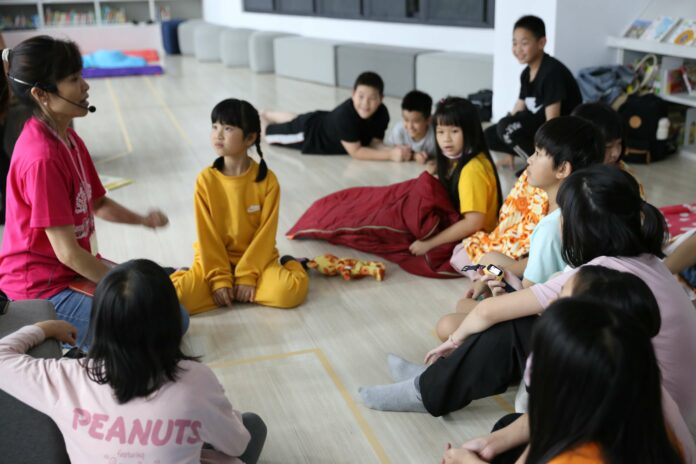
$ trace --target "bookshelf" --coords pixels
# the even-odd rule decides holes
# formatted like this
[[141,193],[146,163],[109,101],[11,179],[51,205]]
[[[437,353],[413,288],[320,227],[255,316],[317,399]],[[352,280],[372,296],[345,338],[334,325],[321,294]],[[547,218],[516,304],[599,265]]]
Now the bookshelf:
[[[667,38],[657,41],[646,39],[627,38],[622,36],[628,25],[621,25],[622,30],[615,30],[616,35],[606,39],[607,46],[616,50],[616,63],[621,64],[630,64],[647,54],[653,54],[657,56],[659,64],[659,78],[661,87],[659,96],[665,100],[692,108],[696,107],[696,96],[690,95],[686,92],[669,93],[669,72],[679,68],[686,63],[696,62],[696,45],[677,45],[669,41],[672,36],[672,32],[667,34]],[[656,21],[660,17],[678,18],[685,21],[696,20],[696,2],[689,0],[648,0],[643,2],[636,13],[635,20]]]
[[202,17],[202,0],[3,0],[0,9],[0,32],[39,30],[47,27],[96,26],[135,23],[150,23],[175,18],[190,19]]

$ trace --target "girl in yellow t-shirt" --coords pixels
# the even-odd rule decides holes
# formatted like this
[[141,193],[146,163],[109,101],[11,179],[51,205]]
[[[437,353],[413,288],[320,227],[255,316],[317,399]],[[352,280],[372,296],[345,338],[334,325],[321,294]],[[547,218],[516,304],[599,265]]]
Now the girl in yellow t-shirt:
[[440,245],[459,241],[480,230],[490,232],[495,228],[502,197],[500,184],[494,163],[487,148],[476,107],[466,99],[457,97],[446,97],[439,102],[432,119],[435,130],[437,143],[436,156],[438,177],[452,199],[453,205],[462,214],[460,220],[438,234],[426,240],[417,240],[408,247],[413,255],[422,255]]
[[[308,276],[302,265],[288,255],[280,260],[275,241],[279,215],[280,188],[275,174],[267,168],[259,145],[260,121],[258,112],[251,104],[243,100],[227,99],[216,105],[212,112],[211,143],[218,157],[212,166],[205,168],[197,178],[194,197],[197,236],[198,240],[194,245],[195,254],[192,269],[176,271],[171,277],[181,303],[193,314],[221,307],[230,306],[235,302],[252,302],[271,307],[292,308],[303,302],[308,291]],[[257,164],[247,153],[253,145],[262,160]]]

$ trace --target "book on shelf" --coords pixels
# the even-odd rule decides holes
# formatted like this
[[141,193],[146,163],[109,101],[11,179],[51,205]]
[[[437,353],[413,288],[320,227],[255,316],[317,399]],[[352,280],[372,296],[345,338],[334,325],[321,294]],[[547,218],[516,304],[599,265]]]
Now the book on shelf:
[[683,75],[682,68],[679,68],[662,70],[661,81],[661,92],[666,95],[672,95],[687,92],[687,87],[686,87]]
[[651,24],[645,31],[641,37],[642,40],[661,41],[667,37],[677,25],[680,19],[668,16],[661,16],[651,23]]
[[640,19],[635,19],[628,27],[624,32],[623,35],[624,38],[628,38],[639,39],[652,24],[652,20]]
[[666,37],[665,42],[685,46],[693,45],[695,43],[696,35],[696,21],[686,19],[682,19],[669,35]]
[[685,63],[680,69],[682,77],[686,92],[691,96],[696,96],[696,63]]
[[95,15],[93,11],[87,11],[89,12],[72,10],[68,11],[53,10],[50,8],[46,8],[45,13],[45,24],[51,26],[63,26],[86,25],[96,24]]

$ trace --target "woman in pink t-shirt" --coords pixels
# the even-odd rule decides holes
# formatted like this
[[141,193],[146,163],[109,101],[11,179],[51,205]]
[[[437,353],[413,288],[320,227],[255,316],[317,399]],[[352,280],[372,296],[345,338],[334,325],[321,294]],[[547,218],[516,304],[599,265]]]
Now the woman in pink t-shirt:
[[258,415],[251,413],[242,414],[233,408],[212,369],[181,352],[182,318],[174,286],[162,268],[150,260],[133,260],[113,268],[99,283],[95,291],[93,344],[87,357],[82,359],[37,359],[25,354],[32,347],[51,337],[70,344],[75,341],[76,328],[65,321],[45,321],[24,327],[0,340],[0,389],[52,418],[63,435],[68,455],[72,463],[131,462],[180,464],[203,463],[256,463],[266,438],[266,426]]
[[69,283],[79,276],[98,283],[109,269],[96,255],[94,228],[94,216],[118,223],[137,224],[152,228],[164,227],[169,221],[162,212],[155,210],[144,216],[133,212],[107,197],[88,151],[80,137],[69,127],[74,118],[81,117],[94,110],[88,103],[88,85],[81,76],[82,58],[75,43],[46,36],[37,36],[26,40],[13,49],[3,49],[2,58],[8,68],[7,77],[13,93],[24,104],[32,108],[34,115],[26,124],[15,145],[7,181],[6,215],[7,219],[0,256],[0,289],[12,300],[47,298],[54,304],[59,318],[70,321],[78,328],[78,340],[86,341],[92,303],[91,298],[69,289]]

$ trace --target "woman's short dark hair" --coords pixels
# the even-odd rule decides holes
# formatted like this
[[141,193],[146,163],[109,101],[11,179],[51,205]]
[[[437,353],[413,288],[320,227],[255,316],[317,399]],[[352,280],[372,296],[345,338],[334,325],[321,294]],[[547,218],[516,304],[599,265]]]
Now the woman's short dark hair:
[[565,452],[587,443],[598,445],[606,463],[623,463],[668,464],[681,462],[680,456],[668,438],[661,403],[661,383],[660,372],[651,342],[642,325],[627,313],[599,304],[570,298],[559,300],[548,307],[534,326],[531,344],[533,355],[529,404],[530,442],[528,463],[545,463]]
[[655,337],[660,331],[661,321],[659,306],[652,291],[642,279],[633,274],[619,271],[602,266],[586,265],[578,269],[573,278],[573,297],[600,305],[604,304],[609,305],[636,318],[644,328],[647,335],[651,338]]
[[[245,100],[233,99],[227,99],[218,103],[213,109],[211,113],[211,124],[218,123],[236,127],[240,129],[245,137],[252,133],[256,135],[255,148],[260,158],[259,169],[255,182],[261,182],[266,178],[268,169],[260,146],[261,134],[261,126],[259,114],[255,107]],[[224,162],[223,157],[219,157],[213,162],[213,167],[221,171],[224,166]]]
[[121,405],[135,398],[148,396],[170,381],[176,381],[180,361],[194,358],[184,355],[180,348],[182,336],[182,321],[179,302],[173,284],[165,271],[153,261],[141,259],[126,262],[112,269],[98,284],[94,295],[91,326],[93,341],[87,357],[84,361],[90,379],[100,384],[108,384],[114,391],[116,398]]
[[557,195],[557,202],[562,214],[562,253],[564,261],[575,268],[601,256],[622,257],[634,257],[647,253],[663,258],[662,246],[665,239],[666,224],[663,216],[658,209],[641,199],[638,183],[631,175],[614,166],[598,164],[572,173],[562,184]]
[[573,171],[584,168],[603,161],[605,150],[605,141],[599,129],[593,124],[584,119],[573,116],[561,116],[547,121],[535,132],[534,143],[537,148],[545,150],[553,159],[554,168],[560,167],[564,162],[568,162],[572,167]]
[[36,87],[50,93],[57,93],[57,83],[70,75],[80,72],[83,66],[80,50],[74,42],[43,35],[30,38],[20,43],[9,52],[8,63],[8,79],[13,92],[21,102],[33,108],[35,112],[40,111],[38,104],[31,94],[31,88]]
[[572,111],[571,115],[579,117],[589,121],[597,126],[604,138],[605,144],[609,143],[616,140],[621,140],[622,146],[620,160],[623,156],[624,147],[622,122],[619,114],[615,110],[605,103],[601,102],[590,102],[579,105]]
[[480,121],[477,108],[469,100],[459,97],[449,96],[440,100],[437,105],[431,123],[436,132],[438,125],[449,126],[457,126],[462,130],[464,138],[464,144],[462,156],[458,159],[454,171],[450,170],[449,158],[445,157],[440,146],[436,142],[436,155],[438,178],[449,194],[455,209],[459,210],[460,202],[458,190],[458,185],[462,169],[468,162],[482,152],[491,164],[495,175],[498,200],[497,210],[502,204],[502,191],[496,167],[487,146]]

